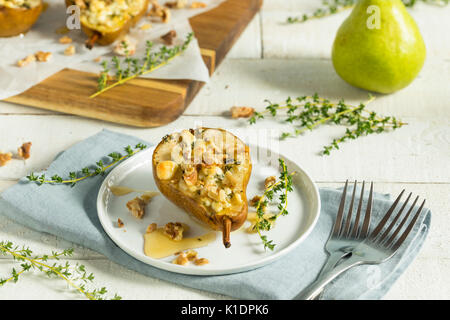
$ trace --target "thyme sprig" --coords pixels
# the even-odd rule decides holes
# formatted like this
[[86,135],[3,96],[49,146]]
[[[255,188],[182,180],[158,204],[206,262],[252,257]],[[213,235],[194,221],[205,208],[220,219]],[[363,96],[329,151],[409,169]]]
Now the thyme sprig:
[[[257,232],[263,243],[265,249],[274,250],[275,244],[272,240],[268,240],[266,235],[261,234],[264,231],[270,231],[276,219],[282,216],[288,215],[287,204],[288,206],[288,193],[293,191],[292,177],[296,172],[289,173],[284,160],[280,158],[279,161],[280,173],[279,180],[269,186],[265,189],[263,194],[259,199],[256,205],[257,220],[253,228],[253,230]],[[274,200],[277,194],[278,198],[275,200],[278,211],[278,213],[266,215],[266,210],[267,208]]]
[[352,105],[346,104],[344,100],[334,103],[327,99],[321,98],[317,93],[312,96],[303,96],[293,99],[289,97],[284,104],[273,103],[266,99],[268,105],[263,112],[254,112],[253,116],[249,119],[249,124],[254,124],[259,119],[263,119],[266,113],[276,118],[280,111],[285,111],[285,117],[284,122],[291,124],[295,123],[296,127],[293,132],[283,132],[280,137],[282,139],[298,136],[309,130],[312,130],[321,125],[328,124],[333,124],[347,126],[345,133],[342,137],[333,140],[330,144],[323,147],[322,154],[327,155],[334,149],[339,149],[339,145],[348,140],[353,140],[361,136],[383,132],[387,130],[394,130],[407,124],[393,117],[389,116],[384,117],[378,116],[376,112],[372,111],[366,110],[366,106],[375,99],[373,96],[369,95],[369,100],[356,106]]
[[[38,270],[44,273],[49,277],[58,277],[66,281],[68,285],[90,300],[102,300],[106,299],[107,289],[103,287],[99,289],[89,289],[87,284],[93,283],[94,275],[87,272],[85,266],[77,263],[73,266],[68,261],[64,263],[54,262],[54,263],[49,262],[53,260],[59,261],[61,257],[69,257],[73,255],[74,249],[66,249],[61,252],[53,252],[49,255],[33,256],[33,251],[26,247],[20,247],[9,241],[0,241],[0,255],[11,255],[15,261],[20,262],[20,269],[12,268],[11,275],[6,278],[0,278],[0,287],[9,282],[17,282],[22,274],[34,270]],[[111,300],[119,300],[122,298],[116,294]]]
[[26,178],[30,181],[38,183],[39,185],[46,184],[67,184],[73,186],[77,183],[85,179],[99,175],[104,175],[107,170],[112,167],[116,165],[122,161],[132,156],[148,147],[142,143],[138,143],[134,149],[130,146],[124,148],[126,155],[116,152],[111,153],[107,156],[110,158],[109,163],[106,163],[102,160],[97,161],[95,166],[90,167],[86,167],[77,172],[71,172],[68,174],[68,178],[63,179],[60,175],[56,174],[49,178],[45,174],[37,175],[34,173],[30,173]]
[[[115,56],[109,62],[105,60],[101,64],[103,68],[97,81],[98,85],[97,92],[90,96],[91,99],[115,87],[123,84],[128,81],[152,72],[162,67],[178,56],[182,54],[188,47],[193,38],[193,33],[189,33],[186,38],[183,44],[169,48],[163,45],[158,51],[152,52],[153,42],[147,40],[146,45],[145,55],[142,59],[135,58],[131,58],[129,52],[127,43],[124,41],[120,44],[124,47],[125,56],[122,60]],[[114,76],[109,75],[113,72]]]
[[[291,16],[287,18],[287,23],[291,24],[298,23],[302,23],[312,19],[320,18],[332,15],[351,8],[355,5],[358,0],[322,0],[323,7],[317,9],[311,14],[304,14],[300,16],[293,17]],[[413,7],[420,1],[425,3],[434,5],[443,6],[449,4],[450,0],[402,0],[406,7]]]

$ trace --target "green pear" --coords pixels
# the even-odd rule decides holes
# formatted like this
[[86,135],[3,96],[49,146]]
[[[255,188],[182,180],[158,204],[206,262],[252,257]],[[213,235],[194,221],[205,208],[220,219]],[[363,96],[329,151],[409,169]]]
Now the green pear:
[[352,85],[366,90],[384,93],[391,93],[405,87],[411,83],[418,74],[424,63],[426,55],[426,50],[424,42],[416,23],[407,11],[401,0],[359,0],[350,15],[343,23],[337,32],[332,51],[332,59],[334,67],[339,76]]

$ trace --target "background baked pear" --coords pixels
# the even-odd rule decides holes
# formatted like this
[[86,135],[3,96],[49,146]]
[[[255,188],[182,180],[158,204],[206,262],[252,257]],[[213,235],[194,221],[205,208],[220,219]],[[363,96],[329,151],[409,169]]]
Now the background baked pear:
[[223,243],[226,248],[230,247],[230,233],[240,228],[247,218],[248,206],[246,190],[250,178],[252,167],[249,149],[240,139],[223,129],[200,128],[193,130],[184,130],[180,133],[175,133],[165,136],[155,149],[152,160],[154,179],[160,191],[172,202],[211,229],[221,231],[223,235]]
[[16,36],[22,33],[26,33],[35,23],[43,10],[43,4],[42,0],[29,0],[19,5],[14,0],[2,0],[0,3],[0,37],[7,37]]
[[74,5],[80,5],[80,21],[82,30],[89,37],[85,46],[91,49],[96,42],[100,45],[108,45],[125,36],[128,32],[142,17],[147,12],[149,0],[115,0],[111,1],[99,0],[82,0],[78,1],[72,0],[65,0],[67,6]]

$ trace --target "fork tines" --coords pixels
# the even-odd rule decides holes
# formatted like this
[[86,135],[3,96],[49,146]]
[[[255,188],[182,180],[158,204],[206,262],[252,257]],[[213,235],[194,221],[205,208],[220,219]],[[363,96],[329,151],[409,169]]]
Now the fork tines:
[[373,191],[373,181],[371,184],[370,191],[363,223],[360,228],[361,213],[364,194],[365,182],[362,183],[360,198],[353,227],[351,227],[351,222],[356,190],[357,183],[356,179],[354,182],[352,196],[350,204],[345,221],[344,227],[342,226],[344,218],[344,210],[346,199],[348,184],[348,180],[347,180],[344,187],[337,216],[332,233],[332,236],[337,237],[346,237],[361,238],[367,237],[369,233],[371,212],[372,211]]
[[[409,194],[406,200],[393,219],[390,219],[403,194],[405,191],[404,189],[399,195],[382,219],[371,234],[370,239],[375,243],[386,248],[390,248],[395,251],[397,250],[407,237],[414,226],[425,204],[426,200],[423,200],[419,208],[401,236],[395,241],[394,241],[406,223],[417,203],[419,196],[417,196],[404,217],[399,224],[397,224],[413,193]],[[391,220],[388,227],[382,232],[381,232],[389,220]],[[394,227],[396,227],[393,233],[391,232]]]
[[[407,222],[420,197],[417,196],[407,211],[406,215],[400,219],[408,204],[412,194],[411,192],[393,219],[391,218],[399,202],[405,191],[404,189],[399,195],[370,235],[369,235],[373,201],[373,181],[371,184],[364,217],[364,220],[361,225],[362,214],[361,214],[364,195],[365,184],[364,180],[362,183],[360,196],[356,214],[354,221],[352,226],[352,217],[356,191],[357,181],[354,181],[352,194],[350,204],[345,218],[344,213],[348,186],[348,179],[345,184],[341,198],[338,212],[331,236],[339,238],[347,238],[362,239],[367,238],[375,244],[395,250],[402,244],[414,226],[425,204],[424,199],[419,208],[412,219],[406,227],[403,233],[399,237],[399,234]],[[389,226],[385,227],[389,221]]]

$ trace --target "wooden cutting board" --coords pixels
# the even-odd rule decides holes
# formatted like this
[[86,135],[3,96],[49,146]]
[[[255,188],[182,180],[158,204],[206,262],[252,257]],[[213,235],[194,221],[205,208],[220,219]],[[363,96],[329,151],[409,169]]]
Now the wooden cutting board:
[[[6,99],[4,101],[50,110],[139,127],[152,127],[164,125],[177,119],[186,109],[203,85],[202,82],[190,80],[157,80],[138,78],[104,93],[91,100],[89,96],[96,92],[98,74],[77,71],[70,69],[64,69],[19,95]],[[190,23],[200,46],[202,55],[211,75],[222,61],[235,42],[262,5],[262,0],[227,0],[216,8],[190,19]]]

